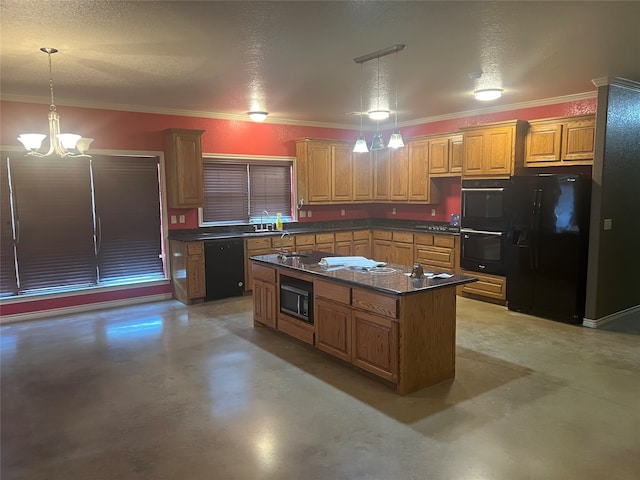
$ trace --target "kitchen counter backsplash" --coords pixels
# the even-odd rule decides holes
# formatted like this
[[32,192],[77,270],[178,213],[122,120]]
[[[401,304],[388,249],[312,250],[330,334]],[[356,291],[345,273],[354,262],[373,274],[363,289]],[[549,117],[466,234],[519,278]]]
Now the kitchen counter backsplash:
[[293,233],[316,233],[375,228],[413,231],[417,233],[422,233],[426,232],[448,234],[459,234],[459,228],[452,226],[446,222],[434,222],[411,220],[374,219],[355,219],[351,220],[324,221],[318,222],[284,222],[282,232],[277,230],[256,232],[253,226],[245,224],[241,225],[213,226],[191,229],[169,230],[169,239],[185,241],[211,240],[227,238],[239,238],[263,236],[278,235],[284,232]]

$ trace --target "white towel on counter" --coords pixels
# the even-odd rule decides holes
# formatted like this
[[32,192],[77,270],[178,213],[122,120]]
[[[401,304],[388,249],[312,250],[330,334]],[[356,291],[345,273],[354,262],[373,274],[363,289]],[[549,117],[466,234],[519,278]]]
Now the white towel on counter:
[[345,256],[341,257],[324,257],[320,260],[319,264],[324,267],[330,268],[339,267],[351,267],[351,266],[368,268],[387,265],[385,262],[380,262],[361,256]]

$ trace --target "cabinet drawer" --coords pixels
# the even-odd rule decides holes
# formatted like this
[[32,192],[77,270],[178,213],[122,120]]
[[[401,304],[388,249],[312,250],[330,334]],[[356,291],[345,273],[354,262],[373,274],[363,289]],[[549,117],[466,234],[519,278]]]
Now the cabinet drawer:
[[271,248],[271,237],[262,237],[260,238],[248,238],[246,241],[247,250],[257,250],[261,249],[262,250]]
[[293,237],[288,236],[282,237],[280,235],[271,237],[271,246],[275,249],[280,249],[281,246],[286,249],[293,248],[295,243]]
[[323,233],[319,234],[315,234],[315,241],[317,244],[326,243],[330,243],[334,242],[334,234],[332,233]]
[[295,241],[297,248],[307,246],[313,247],[315,244],[315,234],[300,234],[295,236]]
[[419,233],[421,234],[415,234],[414,239],[415,237],[415,243],[417,247],[424,245],[425,246],[429,246],[434,245],[434,235],[432,234],[425,234]]
[[454,250],[448,248],[436,247],[422,247],[418,246],[416,249],[416,258],[418,262],[424,265],[431,265],[448,269],[455,269],[455,263]]
[[393,233],[392,231],[392,238],[394,242],[413,243],[414,239],[413,237],[413,233],[407,232],[394,231]]
[[353,239],[356,240],[368,240],[370,235],[368,230],[363,230],[359,231],[354,231],[353,234]]
[[344,304],[349,305],[351,304],[351,288],[347,286],[338,284],[332,282],[318,281],[314,281],[314,294],[319,297],[323,297],[330,300]]
[[439,247],[443,247],[454,248],[455,244],[455,239],[453,236],[447,235],[434,235],[434,245]]
[[335,241],[338,242],[342,242],[351,241],[353,237],[352,233],[350,232],[336,232],[335,235]]
[[374,313],[396,319],[398,314],[398,299],[395,297],[385,295],[377,292],[354,288],[352,290],[352,306]]
[[253,263],[252,266],[252,270],[253,278],[256,279],[263,280],[263,281],[275,284],[276,282],[276,270],[259,264]]
[[388,240],[391,241],[393,237],[393,233],[391,231],[381,230],[377,230],[373,232],[373,235],[374,239],[384,240]]
[[462,292],[470,294],[482,296],[502,301],[506,300],[506,278],[501,276],[491,275],[468,271],[461,271],[461,274],[466,275],[473,276],[479,279],[477,282],[462,285]]
[[203,248],[203,242],[189,242],[187,245],[187,254],[190,255],[198,255],[203,254],[204,249]]

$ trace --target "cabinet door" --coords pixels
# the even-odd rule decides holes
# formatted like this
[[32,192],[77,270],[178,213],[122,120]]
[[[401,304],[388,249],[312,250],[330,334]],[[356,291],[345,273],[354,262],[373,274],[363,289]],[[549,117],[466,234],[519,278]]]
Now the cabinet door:
[[331,151],[329,143],[315,142],[309,142],[307,149],[307,173],[308,203],[313,204],[323,203],[324,204],[329,203],[331,199]]
[[406,243],[402,243],[394,242],[391,247],[391,262],[396,263],[402,265],[412,265],[414,260],[414,249],[413,244]]
[[353,153],[353,200],[357,202],[367,202],[373,200],[373,179],[374,167],[372,163],[372,158],[370,153]]
[[390,196],[390,168],[389,149],[382,150],[373,152],[374,162],[375,167],[374,174],[374,200],[389,200]]
[[492,128],[485,131],[485,146],[483,154],[484,170],[482,172],[488,175],[510,175],[512,170],[512,165],[514,157],[514,129],[511,127],[502,127],[498,128]]
[[332,200],[344,203],[353,201],[353,170],[352,145],[337,144],[331,146],[332,171],[331,175],[332,189]]
[[322,299],[317,299],[315,305],[315,314],[314,318],[315,328],[315,345],[319,349],[346,361],[351,362],[352,335],[351,316],[351,311],[349,307],[342,306]]
[[464,146],[463,167],[462,174],[466,176],[481,175],[483,170],[484,135],[482,131],[472,131],[470,132],[465,132],[463,138]]
[[[352,255],[357,256],[363,256],[369,258],[371,254],[370,244],[369,240],[364,240],[354,240],[352,243]],[[383,259],[379,261],[384,261]]]
[[391,241],[375,239],[373,241],[373,259],[380,262],[392,262]]
[[595,119],[591,120],[585,120],[569,122],[565,123],[562,142],[562,161],[568,161],[593,160],[594,156],[595,140]]
[[463,158],[463,142],[462,135],[458,135],[451,138],[450,142],[449,159],[449,173],[456,173],[460,174],[462,172]]
[[352,360],[353,364],[363,369],[373,373],[389,381],[396,382],[398,378],[398,322],[386,318],[356,310],[352,310],[352,317],[353,341]]
[[204,254],[196,254],[194,255],[188,255],[187,264],[188,294],[190,299],[205,297],[206,293],[205,276],[205,269]]
[[349,242],[345,241],[340,241],[342,242],[336,242],[335,245],[334,253],[339,254],[337,255],[350,256],[351,254],[352,248],[352,244],[349,240]]
[[546,123],[548,124],[531,125],[526,137],[525,158],[525,162],[529,163],[534,162],[552,162],[559,161],[560,157],[562,126],[560,123]]
[[254,305],[254,320],[258,322],[276,329],[277,310],[276,303],[277,299],[276,294],[276,286],[273,284],[265,282],[259,279],[255,279],[253,287]]
[[428,159],[428,144],[427,140],[408,142],[408,201],[427,201],[429,197]]
[[444,174],[449,173],[449,138],[437,138],[428,141],[428,148],[429,170],[429,174]]
[[399,148],[397,149],[385,149],[389,151],[390,189],[390,200],[397,201],[406,201],[408,198],[409,162],[408,148]]
[[203,168],[201,140],[201,136],[204,131],[200,130],[168,129],[165,133],[165,159],[168,194],[168,206],[174,208],[189,208],[202,207],[204,203]]

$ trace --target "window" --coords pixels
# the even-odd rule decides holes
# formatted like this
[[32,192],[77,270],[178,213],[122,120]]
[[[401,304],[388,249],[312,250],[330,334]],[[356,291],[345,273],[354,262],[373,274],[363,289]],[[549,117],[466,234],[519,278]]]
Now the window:
[[205,202],[202,212],[202,224],[232,224],[274,221],[277,213],[281,213],[283,221],[292,221],[292,161],[238,160],[210,159],[204,158],[204,176]]
[[127,283],[144,280],[165,278],[162,240],[158,158],[101,156],[90,158],[40,158],[12,154],[2,156],[1,193],[1,219],[0,296],[10,296]]

